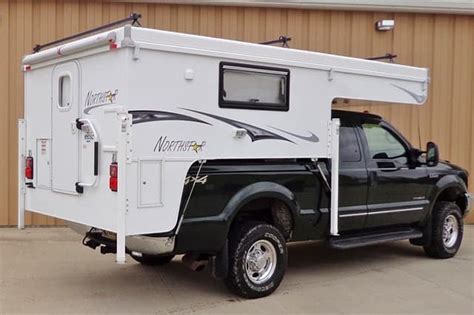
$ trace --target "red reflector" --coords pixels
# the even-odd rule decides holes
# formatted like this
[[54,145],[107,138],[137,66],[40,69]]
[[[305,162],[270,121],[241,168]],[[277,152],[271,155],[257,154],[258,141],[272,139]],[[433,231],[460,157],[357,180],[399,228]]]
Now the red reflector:
[[109,44],[109,49],[116,49],[118,47],[117,44],[118,43],[112,42],[110,43]]
[[33,179],[33,157],[27,157],[25,160],[25,177],[30,180]]
[[109,169],[109,175],[112,177],[117,177],[118,175],[118,166],[117,162],[112,162]]
[[109,176],[110,174],[109,183],[109,187],[111,190],[116,192],[118,189],[118,166],[117,162],[113,162],[110,164],[109,171]]

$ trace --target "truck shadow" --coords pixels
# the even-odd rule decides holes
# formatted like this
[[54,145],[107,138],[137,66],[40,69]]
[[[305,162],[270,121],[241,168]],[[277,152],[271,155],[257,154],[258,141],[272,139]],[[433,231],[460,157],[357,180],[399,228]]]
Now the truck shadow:
[[304,242],[294,243],[289,245],[289,270],[296,268],[305,268],[314,269],[316,266],[322,268],[325,266],[331,266],[335,264],[346,266],[350,266],[355,263],[364,262],[369,265],[389,261],[393,262],[393,260],[410,258],[417,259],[425,256],[421,247],[411,245],[408,241],[393,242],[384,244],[351,249],[343,250],[339,250],[328,247],[324,242]]
[[[345,250],[338,250],[330,248],[321,242],[302,242],[289,245],[289,260],[288,267],[282,287],[287,283],[291,286],[305,281],[316,282],[320,279],[328,279],[333,275],[339,277],[344,274],[348,275],[369,270],[375,270],[412,261],[425,258],[422,248],[410,245],[407,241],[403,241],[374,246]],[[207,268],[200,272],[193,272],[180,262],[181,257],[176,257],[172,262],[165,266],[158,267],[144,266],[138,264],[129,267],[139,269],[140,273],[148,279],[159,278],[161,282],[169,283],[172,291],[183,289],[189,293],[193,292],[199,295],[209,295],[220,296],[231,301],[238,301],[236,297],[227,291],[222,282],[212,278]]]

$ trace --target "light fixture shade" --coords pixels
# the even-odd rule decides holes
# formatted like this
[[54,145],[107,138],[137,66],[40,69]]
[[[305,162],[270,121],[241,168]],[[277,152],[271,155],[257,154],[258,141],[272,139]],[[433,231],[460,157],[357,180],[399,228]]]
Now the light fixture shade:
[[395,21],[393,20],[379,20],[375,23],[375,27],[377,31],[386,31],[393,30],[395,26]]

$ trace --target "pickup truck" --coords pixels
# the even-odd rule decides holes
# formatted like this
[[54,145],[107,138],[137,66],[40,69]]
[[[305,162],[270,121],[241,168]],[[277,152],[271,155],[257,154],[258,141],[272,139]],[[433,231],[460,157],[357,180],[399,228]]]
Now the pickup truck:
[[[468,191],[468,171],[445,161],[439,161],[437,145],[429,141],[425,152],[414,148],[394,127],[377,115],[333,110],[332,117],[340,119],[339,236],[329,236],[330,183],[330,162],[304,159],[280,160],[241,160],[207,161],[198,172],[198,164],[192,167],[187,176],[181,206],[186,212],[179,231],[170,231],[168,235],[176,235],[176,243],[173,252],[165,254],[147,254],[134,251],[127,239],[127,252],[138,262],[148,265],[162,265],[168,263],[178,254],[185,254],[183,261],[199,270],[203,262],[209,262],[212,275],[223,280],[232,292],[248,299],[270,295],[281,283],[287,264],[287,242],[310,240],[322,240],[335,249],[347,249],[399,240],[409,240],[413,245],[422,246],[428,256],[438,258],[451,258],[459,250],[463,235],[463,219],[469,211],[471,197]],[[114,252],[114,243],[103,231],[90,229],[83,244],[94,248],[101,245],[103,253]],[[142,237],[163,237],[167,235],[155,234]]]

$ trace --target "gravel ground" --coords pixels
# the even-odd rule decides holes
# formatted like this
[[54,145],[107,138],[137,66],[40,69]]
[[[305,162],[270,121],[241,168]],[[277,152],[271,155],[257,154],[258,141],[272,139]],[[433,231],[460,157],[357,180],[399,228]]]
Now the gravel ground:
[[454,259],[438,260],[425,257],[421,248],[412,246],[406,240],[378,246],[342,251],[327,248],[322,243],[310,242],[289,245],[289,265],[284,279],[279,289],[271,297],[255,300],[244,300],[230,294],[221,282],[213,279],[206,270],[198,273],[190,271],[180,261],[180,257],[175,258],[169,265],[161,267],[147,267],[139,265],[129,258],[124,266],[115,264],[113,255],[102,255],[81,245],[81,237],[67,228],[28,228],[22,231],[11,228],[0,228],[0,314],[27,313],[45,313],[52,314],[141,313],[154,314],[158,313],[247,314],[297,314],[362,313],[367,314],[396,313],[431,314],[474,314],[474,226],[466,226],[462,249]]

